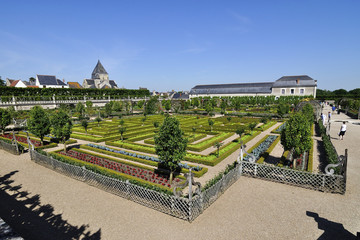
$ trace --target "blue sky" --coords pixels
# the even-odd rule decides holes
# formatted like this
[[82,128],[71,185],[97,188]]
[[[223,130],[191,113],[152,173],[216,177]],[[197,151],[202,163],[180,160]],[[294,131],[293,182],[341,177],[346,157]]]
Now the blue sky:
[[352,0],[270,1],[222,1],[202,0],[186,1],[135,0],[121,1],[12,1],[0,0],[0,77],[25,80],[37,74],[49,74],[68,81],[76,81],[82,84],[84,78],[90,78],[98,59],[102,62],[111,79],[115,80],[119,87],[132,88],[145,87],[151,90],[163,91],[172,90],[190,90],[193,86],[201,84],[256,82],[265,82],[274,81],[284,75],[308,75],[318,80],[318,88],[332,90],[343,88],[349,90],[360,87],[360,1]]

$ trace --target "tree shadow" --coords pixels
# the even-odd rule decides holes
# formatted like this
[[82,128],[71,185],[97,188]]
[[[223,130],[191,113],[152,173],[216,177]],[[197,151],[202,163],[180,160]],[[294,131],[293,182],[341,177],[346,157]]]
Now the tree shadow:
[[343,224],[335,222],[330,221],[327,219],[321,217],[316,213],[308,211],[306,211],[306,215],[313,218],[318,224],[318,229],[322,230],[325,232],[317,239],[320,240],[340,240],[338,239],[345,240],[359,239],[360,235],[359,231],[356,236],[344,228]]
[[1,201],[0,208],[0,216],[6,223],[10,225],[12,229],[25,239],[28,240],[34,239],[38,240],[45,239],[59,240],[68,239],[83,239],[94,240],[101,239],[101,229],[92,234],[88,229],[89,225],[74,226],[72,225],[62,218],[62,214],[55,214],[52,206],[48,204],[43,205],[40,201],[40,195],[36,195],[30,196],[28,192],[21,190],[22,186],[14,184],[14,180],[9,179],[19,171],[14,171],[0,177],[0,197]]

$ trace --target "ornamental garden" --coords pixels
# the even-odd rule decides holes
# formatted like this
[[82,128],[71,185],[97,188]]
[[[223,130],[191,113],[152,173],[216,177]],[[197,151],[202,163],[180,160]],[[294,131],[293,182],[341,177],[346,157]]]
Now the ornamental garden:
[[[89,169],[106,176],[126,181],[167,194],[173,194],[173,188],[185,182],[184,174],[192,172],[196,181],[201,183],[204,190],[215,184],[224,171],[224,166],[231,167],[238,158],[241,144],[250,145],[245,149],[249,155],[245,154],[243,160],[248,162],[250,155],[254,157],[256,163],[303,171],[313,172],[313,161],[314,108],[309,104],[296,112],[295,107],[299,102],[310,100],[306,98],[290,97],[275,100],[269,97],[240,97],[236,98],[203,98],[181,101],[160,100],[156,98],[134,102],[111,101],[102,108],[96,108],[89,100],[84,104],[80,102],[72,108],[64,105],[54,110],[46,110],[38,106],[27,112],[17,112],[13,109],[1,110],[3,131],[11,115],[20,116],[27,120],[27,124],[13,134],[8,131],[0,136],[1,141],[13,142],[13,135],[22,148],[28,148],[27,137],[31,141],[37,151],[60,161]],[[167,123],[168,119],[172,119],[171,123]],[[328,155],[335,154],[330,151]]]

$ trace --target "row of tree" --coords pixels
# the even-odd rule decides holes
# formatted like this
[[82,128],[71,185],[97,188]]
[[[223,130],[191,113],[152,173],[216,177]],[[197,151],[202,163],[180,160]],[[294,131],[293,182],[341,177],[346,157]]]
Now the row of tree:
[[316,96],[317,99],[324,100],[336,99],[343,98],[360,98],[360,88],[358,88],[348,91],[344,89],[338,89],[333,91],[327,90],[317,89]]

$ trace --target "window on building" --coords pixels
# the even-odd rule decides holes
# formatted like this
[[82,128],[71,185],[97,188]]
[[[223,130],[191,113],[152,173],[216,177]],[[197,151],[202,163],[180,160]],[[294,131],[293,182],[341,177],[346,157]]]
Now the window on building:
[[290,93],[293,94],[295,94],[295,89],[290,89]]
[[286,92],[286,90],[285,89],[281,89],[281,94],[285,94]]
[[305,89],[300,89],[300,94],[304,94],[305,93]]

